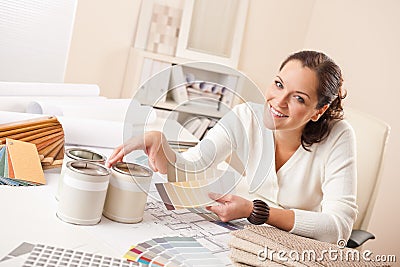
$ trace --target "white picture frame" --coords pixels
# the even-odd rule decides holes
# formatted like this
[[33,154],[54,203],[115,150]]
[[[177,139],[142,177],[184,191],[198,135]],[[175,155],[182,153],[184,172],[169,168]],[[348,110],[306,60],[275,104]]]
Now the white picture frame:
[[[238,64],[240,53],[244,29],[246,21],[248,5],[249,0],[225,0],[225,4],[232,9],[228,8],[223,16],[226,20],[233,20],[233,25],[221,23],[221,20],[207,20],[206,17],[208,13],[216,12],[212,5],[223,5],[222,0],[217,1],[213,0],[186,0],[184,7],[178,42],[176,56],[193,60],[209,61],[227,65],[236,68]],[[227,53],[218,53],[219,48],[213,49],[206,48],[202,49],[194,48],[190,47],[190,42],[193,42],[193,36],[199,36],[198,40],[207,35],[207,27],[220,27],[221,30],[228,29],[228,31],[222,31],[227,33],[227,39],[223,41],[222,46],[228,47],[228,51],[224,51]],[[195,24],[196,19],[202,19],[201,24],[206,26],[207,22],[212,23],[197,32],[193,30],[200,27],[199,23]],[[232,8],[232,3],[236,5]],[[220,42],[217,42],[219,47]]]

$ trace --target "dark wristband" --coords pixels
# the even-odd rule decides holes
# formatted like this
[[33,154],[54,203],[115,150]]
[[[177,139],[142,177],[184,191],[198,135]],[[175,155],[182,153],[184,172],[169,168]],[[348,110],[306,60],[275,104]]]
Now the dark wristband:
[[247,219],[249,222],[255,225],[260,225],[266,223],[269,217],[269,213],[270,209],[268,205],[264,201],[257,199],[255,200],[253,200],[253,208],[252,212],[248,218]]

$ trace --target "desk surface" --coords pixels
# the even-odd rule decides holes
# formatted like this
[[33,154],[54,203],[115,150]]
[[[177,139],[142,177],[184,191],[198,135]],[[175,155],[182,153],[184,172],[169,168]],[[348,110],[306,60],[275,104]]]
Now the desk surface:
[[[128,251],[131,246],[157,237],[168,236],[192,236],[205,247],[210,250],[227,265],[231,265],[228,255],[229,250],[227,244],[232,229],[220,224],[213,223],[198,214],[188,210],[168,211],[163,204],[154,200],[150,196],[159,195],[155,191],[154,182],[166,181],[166,177],[161,177],[156,173],[153,177],[153,184],[150,190],[154,192],[149,194],[148,202],[143,221],[136,224],[125,224],[115,222],[103,217],[98,225],[90,226],[78,226],[61,221],[56,215],[58,203],[55,198],[61,169],[45,170],[47,185],[32,187],[20,187],[0,186],[0,200],[2,204],[0,227],[0,266],[17,266],[10,260],[1,262],[1,259],[22,243],[42,244],[100,254],[120,258]],[[169,140],[196,141],[194,137],[175,121],[167,120],[157,120],[154,124],[148,125],[145,130],[158,130],[162,129]],[[112,153],[112,148],[103,148],[95,147],[90,149],[108,156]],[[131,152],[129,159],[143,157],[144,153],[140,151]],[[21,258],[22,263],[27,258]]]
[[[57,218],[56,214],[58,202],[55,198],[60,173],[60,169],[53,169],[45,172],[47,184],[42,186],[32,187],[18,187],[0,186],[0,198],[2,205],[2,213],[0,223],[0,260],[23,242],[35,244],[43,244],[95,253],[120,258],[129,250],[130,246],[158,237],[167,236],[189,236],[193,237],[204,246],[210,250],[227,265],[231,265],[228,256],[229,250],[227,243],[230,237],[229,232],[234,229],[207,221],[205,217],[188,210],[167,211],[163,204],[149,197],[143,221],[136,224],[125,224],[115,222],[103,217],[98,225],[90,226],[80,226],[67,223]],[[94,149],[108,156],[111,149]],[[153,175],[153,181],[159,181],[165,179],[157,174]],[[242,222],[238,222],[237,227],[243,227]],[[156,190],[152,186],[150,190]]]

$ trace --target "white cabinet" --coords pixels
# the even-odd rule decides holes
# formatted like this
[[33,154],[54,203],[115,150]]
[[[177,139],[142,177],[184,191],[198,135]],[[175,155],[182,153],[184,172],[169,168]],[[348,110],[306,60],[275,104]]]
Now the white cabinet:
[[[130,54],[125,81],[123,93],[123,97],[134,97],[141,103],[169,110],[173,110],[213,117],[218,119],[222,116],[234,105],[241,102],[240,96],[246,79],[241,73],[234,69],[223,65],[209,62],[196,62],[185,59],[177,58],[153,53],[134,48],[132,48]],[[188,98],[187,101],[177,101],[173,94],[175,88],[182,85],[190,87],[190,82],[187,80],[189,76],[193,78],[193,82],[198,85],[205,84],[211,86],[215,85],[219,87],[219,92],[222,96],[212,104],[212,100],[208,105],[205,101],[198,101]],[[200,89],[201,97],[209,99],[212,97],[212,89]],[[177,69],[183,73],[177,78]],[[190,88],[184,88],[184,90],[190,90]]]
[[248,0],[143,0],[134,45],[130,51],[122,94],[122,97],[134,97],[144,104],[151,105],[166,112],[171,111],[181,124],[195,116],[201,116],[212,120],[219,119],[234,105],[240,102],[240,94],[243,89],[244,77],[236,69],[239,57],[243,31],[246,19]]
[[248,0],[186,0],[183,13],[177,49],[177,56],[197,60],[204,60],[221,63],[233,67],[237,67],[245,24],[248,6]]

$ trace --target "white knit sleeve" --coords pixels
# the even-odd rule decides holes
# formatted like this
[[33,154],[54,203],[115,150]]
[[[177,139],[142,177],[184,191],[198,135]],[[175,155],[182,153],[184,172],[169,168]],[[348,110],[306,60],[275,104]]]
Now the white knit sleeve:
[[176,153],[176,163],[181,166],[185,166],[186,169],[194,170],[198,170],[206,168],[212,165],[217,164],[225,160],[237,147],[237,140],[242,140],[245,136],[245,129],[242,122],[242,118],[240,118],[240,111],[244,107],[241,105],[236,106],[222,118],[219,121],[213,128],[209,130],[204,139],[195,146],[182,153]]
[[324,176],[322,179],[322,188],[323,198],[321,204],[321,212],[316,212],[293,209],[295,213],[295,221],[294,226],[291,232],[300,235],[332,243],[336,243],[340,240],[347,241],[350,236],[352,228],[358,212],[356,202],[357,179],[356,168],[356,159],[355,136],[351,127],[346,121],[341,121],[335,126],[326,142],[330,147],[326,158]]

